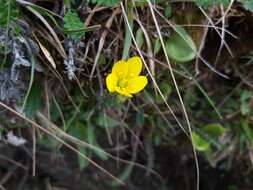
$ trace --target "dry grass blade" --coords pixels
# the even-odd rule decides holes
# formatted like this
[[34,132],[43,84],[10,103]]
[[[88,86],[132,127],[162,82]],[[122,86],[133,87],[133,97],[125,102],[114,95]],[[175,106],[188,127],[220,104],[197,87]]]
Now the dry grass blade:
[[[93,66],[92,71],[91,69],[90,80],[92,80],[97,64],[103,48],[104,46],[105,40],[108,33],[108,30],[105,30],[102,34],[100,39],[98,48],[97,52]],[[118,6],[113,12],[111,16],[108,20],[105,26],[106,28],[110,28],[112,24],[114,18],[119,12],[120,14],[120,10]]]
[[[152,75],[155,76],[155,67],[154,56],[153,54],[151,41],[149,36],[148,33],[145,28],[142,24],[139,18],[138,17],[135,19],[141,28],[145,37],[146,42],[147,46],[147,54],[149,58],[149,62],[151,70]],[[137,15],[137,12],[136,13]]]
[[117,181],[119,183],[123,185],[124,185],[124,182],[123,182],[108,171],[102,167],[94,161],[92,160],[88,157],[83,154],[71,145],[67,143],[63,140],[48,130],[49,129],[44,128],[30,119],[26,117],[20,113],[11,108],[2,102],[0,100],[0,106],[6,109],[14,114],[19,117],[23,119],[33,126],[37,128],[50,136],[54,138],[60,142],[68,148],[79,155],[83,158],[90,162],[91,164],[109,176],[113,179]]
[[56,44],[57,44],[58,48],[57,47],[58,52],[62,55],[63,58],[66,58],[67,56],[65,51],[57,35],[53,29],[42,15],[37,12],[34,8],[27,6],[26,7],[27,9],[32,12],[35,16],[39,18],[44,25],[45,25],[52,35],[54,39]]
[[181,95],[175,78],[174,75],[170,62],[170,61],[166,52],[166,50],[163,38],[162,37],[160,29],[153,9],[150,0],[147,0],[148,2],[152,17],[154,21],[159,37],[164,53],[166,60],[169,66],[169,68],[174,85],[176,89],[177,94],[180,101],[187,124],[190,135],[191,138],[190,138],[192,145],[194,155],[195,159],[196,168],[197,178],[197,190],[199,190],[199,167],[197,155],[195,147],[192,138],[193,140],[192,133],[191,125],[190,123],[186,109]]
[[125,19],[125,23],[126,22],[131,34],[132,38],[133,41],[140,56],[147,71],[153,83],[159,94],[162,98],[167,108],[168,108],[172,115],[175,120],[184,133],[190,138],[188,133],[187,132],[183,127],[174,113],[172,109],[167,102],[167,101],[164,96],[159,87],[154,77],[153,77],[151,72],[144,58],[140,49],[139,48],[135,38],[131,30],[130,30],[131,28],[129,22],[128,23],[126,12],[123,4],[121,1],[121,6],[123,15]]
[[34,37],[38,43],[41,50],[44,55],[47,59],[54,69],[56,69],[56,65],[54,60],[50,53],[45,47],[45,46],[42,45],[42,44],[38,39],[34,33]]
[[[230,78],[226,75],[218,71],[205,60],[199,53],[198,51],[197,54],[197,55],[200,60],[212,71],[217,74],[224,78],[228,79]],[[176,32],[177,30],[173,24],[166,18],[151,4],[152,9],[155,10],[156,13],[164,19],[166,23],[168,23]],[[184,36],[182,36],[179,32],[178,34],[184,39],[185,39]],[[218,28],[214,26],[213,26],[213,28]],[[185,40],[186,42],[188,41],[186,40]]]
[[[203,50],[205,45],[206,39],[208,33],[208,29],[210,28],[206,27],[204,30],[203,34],[202,35],[201,44],[200,42],[199,48],[197,53],[200,55],[202,51]],[[201,60],[197,58],[195,62],[195,68],[196,76],[200,74],[199,67],[199,60]],[[206,23],[208,23],[207,21]]]
[[212,28],[216,28],[218,30],[224,31],[225,33],[236,39],[238,39],[238,37],[234,34],[225,28],[223,27],[213,26],[209,24],[178,24],[178,26],[189,27],[197,27]]
[[215,25],[211,19],[210,16],[209,17],[205,11],[204,11],[202,7],[199,6],[199,8],[204,15],[212,26],[214,26],[214,28],[217,33],[220,37],[222,42],[225,46],[232,57],[234,57],[233,53],[230,48],[226,42],[224,38],[220,32],[220,31],[216,29]]
[[[223,50],[224,42],[225,41],[221,40],[220,46],[218,50],[214,64],[216,66],[221,54],[222,48]],[[226,22],[225,24],[226,21],[225,20],[224,13],[225,15],[224,10],[224,8],[222,4],[220,7],[222,15],[222,28],[226,28],[225,27]],[[223,39],[225,39],[225,34],[226,34],[224,29],[221,31],[222,40]]]
[[226,10],[222,16],[216,23],[222,22],[220,21],[224,19],[225,19],[225,18],[230,10],[231,10],[232,7],[234,2],[236,1],[234,0],[230,0],[230,4],[228,6]]
[[[119,161],[123,163],[130,164],[137,167],[144,169],[146,169],[146,167],[144,165],[134,162],[119,158],[107,152],[100,148],[90,144],[66,133],[66,132],[58,127],[53,123],[47,119],[44,115],[37,111],[36,116],[44,123],[51,133],[56,134],[62,138],[67,140],[72,143],[83,147],[88,148],[91,150],[97,151],[102,153],[115,160]],[[156,176],[160,179],[162,179],[162,177],[155,171],[151,169],[148,170],[148,171]]]
[[84,27],[87,27],[90,23],[92,19],[93,15],[94,17],[95,12],[100,11],[98,10],[102,10],[106,9],[102,7],[102,9],[98,6],[100,5],[96,5],[92,11],[90,13],[85,22]]

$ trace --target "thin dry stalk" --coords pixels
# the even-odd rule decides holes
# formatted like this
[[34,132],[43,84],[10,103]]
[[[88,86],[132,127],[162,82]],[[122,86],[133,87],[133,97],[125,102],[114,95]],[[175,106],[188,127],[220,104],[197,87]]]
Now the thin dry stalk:
[[[102,34],[100,39],[98,48],[96,56],[94,62],[93,67],[91,71],[90,77],[90,81],[91,81],[94,73],[100,56],[103,49],[106,37],[108,33],[108,30],[104,30]],[[113,12],[111,16],[108,20],[105,26],[106,28],[110,28],[114,19],[115,16],[120,13],[120,9],[118,6]]]
[[[188,117],[188,116],[185,105],[184,104],[183,100],[178,87],[177,82],[174,75],[170,61],[167,54],[163,38],[162,37],[158,22],[157,21],[156,17],[153,10],[152,5],[150,1],[151,0],[147,0],[149,5],[150,10],[155,24],[156,25],[156,29],[159,35],[159,37],[164,53],[166,60],[169,66],[170,73],[175,87],[177,92],[178,97],[180,101],[181,106],[183,110],[183,111],[187,124],[190,135],[190,138],[194,155],[196,167],[197,181],[197,190],[199,190],[199,167],[197,155],[196,150],[194,144],[192,140],[193,139],[192,135],[192,131],[190,121]],[[188,137],[188,134],[187,135]]]
[[113,179],[117,181],[119,183],[123,185],[124,185],[124,182],[123,182],[108,171],[102,167],[94,161],[90,159],[90,158],[86,156],[69,144],[67,143],[63,140],[48,130],[49,129],[44,128],[25,116],[11,108],[2,102],[0,100],[0,106],[6,109],[14,114],[19,117],[23,119],[32,125],[50,136],[54,138],[60,142],[68,148],[79,155],[83,158],[90,162],[91,164],[109,176]]
[[[212,66],[197,52],[197,56],[210,70],[223,77],[224,78],[229,79],[229,77],[222,73],[218,71]],[[166,23],[167,23],[176,31],[177,31],[174,25],[155,8],[157,7],[154,7],[151,3],[151,6],[160,17],[164,19]],[[179,32],[179,36],[180,34],[183,39],[184,39],[184,35],[183,37]],[[212,27],[216,28],[215,26]],[[218,31],[217,28],[216,30]]]
[[140,56],[147,71],[155,87],[158,91],[159,94],[162,98],[168,109],[169,109],[175,120],[182,130],[187,136],[189,136],[187,132],[183,127],[176,116],[171,108],[167,102],[167,101],[164,96],[159,87],[154,77],[153,77],[151,72],[143,56],[142,52],[139,48],[135,38],[131,30],[130,30],[131,28],[129,23],[127,17],[123,3],[121,1],[121,6],[123,15],[127,24],[129,30],[131,34],[133,41]]

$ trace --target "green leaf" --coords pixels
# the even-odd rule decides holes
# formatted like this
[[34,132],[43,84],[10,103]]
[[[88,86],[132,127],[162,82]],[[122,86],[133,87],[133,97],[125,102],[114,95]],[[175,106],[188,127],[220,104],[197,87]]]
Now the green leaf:
[[155,135],[153,139],[153,141],[155,145],[155,146],[159,146],[161,143],[161,135]]
[[241,102],[240,106],[240,110],[242,114],[242,115],[246,115],[250,113],[250,108],[248,104],[248,100],[253,97],[253,96],[252,92],[244,90],[240,95],[240,102]]
[[231,0],[195,0],[195,1],[198,6],[202,6],[207,8],[208,7],[215,6],[213,5],[221,4],[225,6],[226,7],[229,5],[230,1]]
[[248,98],[252,97],[253,95],[253,93],[251,91],[243,90],[240,96],[240,101],[242,102],[248,100]]
[[98,60],[98,64],[101,65],[106,65],[107,61],[106,63],[106,59],[104,55],[100,55]]
[[[126,166],[126,167],[120,175],[119,177],[118,175],[118,179],[120,179],[122,181],[127,181],[125,180],[129,179],[130,176],[133,170],[133,164],[130,164]],[[114,181],[110,184],[115,187],[116,186],[123,185],[117,182],[119,181]]]
[[31,88],[31,89],[27,98],[26,105],[24,111],[25,111],[25,115],[29,118],[31,118],[35,113],[41,105],[42,103],[42,86],[41,88],[40,83],[34,83]]
[[[161,91],[164,96],[165,100],[166,98],[166,101],[172,92],[172,88],[170,84],[169,85],[167,81],[165,81],[161,83],[160,88]],[[164,101],[160,95],[159,94],[156,98],[156,102],[159,103],[163,103]]]
[[243,4],[245,8],[246,9],[253,12],[253,1],[251,0],[252,1],[249,0],[247,2],[246,0]]
[[119,4],[121,0],[90,0],[92,3],[100,5],[109,6],[115,6]]
[[225,132],[225,128],[221,125],[217,123],[211,123],[213,124],[208,124],[203,127],[203,131],[209,135],[210,136],[214,138],[218,138],[219,137]]
[[138,7],[143,7],[147,4],[147,0],[135,0],[135,6]]
[[245,102],[242,102],[240,106],[240,110],[242,115],[247,115],[250,111],[248,104],[248,103],[244,101]]
[[[76,138],[80,139],[78,140],[83,140],[84,136],[85,136],[86,130],[87,128],[85,124],[81,122],[76,122],[74,126],[70,128],[69,133]],[[78,154],[77,153],[78,157],[79,166],[80,170],[81,170],[87,167],[89,163],[89,161],[81,156],[82,155]],[[83,146],[79,145],[77,145],[78,151],[79,151],[84,155],[88,157],[91,155],[88,155],[89,151]]]
[[[89,161],[81,156],[81,155],[78,154],[78,158],[79,166],[80,170],[82,170],[88,166],[89,165]],[[90,155],[87,155],[87,153],[86,149],[82,146],[77,145],[79,146],[77,146],[79,152],[80,152],[84,155],[88,157]]]
[[161,47],[160,39],[158,38],[156,38],[154,44],[154,55],[155,55],[160,51]]
[[213,1],[211,0],[196,0],[196,3],[198,6],[209,7],[213,4]]
[[143,107],[142,109],[141,107],[137,113],[136,120],[137,127],[138,126],[143,126],[145,122],[144,111]]
[[246,120],[242,120],[241,123],[241,127],[244,129],[245,133],[245,134],[247,137],[252,146],[253,146],[253,131],[251,127],[249,126],[249,122]]
[[74,126],[69,129],[69,133],[76,138],[80,139],[78,140],[83,140],[86,133],[87,127],[83,122],[76,121],[78,122],[75,122]]
[[15,20],[19,15],[19,11],[18,7],[16,3],[16,1],[12,0],[2,0],[0,4],[0,26],[5,28],[8,29],[9,25],[11,20]]
[[181,64],[180,67],[181,65],[181,69],[182,67],[184,71],[191,77],[193,82],[195,83],[197,87],[203,95],[207,101],[212,107],[216,113],[219,117],[221,120],[222,116],[219,110],[215,105],[215,104],[211,98],[209,96],[205,90],[195,78],[195,77],[191,75],[191,73],[185,68],[187,67],[183,67],[185,66]]
[[210,147],[210,143],[198,135],[197,133],[193,132],[192,133],[192,138],[195,148],[199,151],[207,151]]
[[170,18],[172,15],[172,8],[170,4],[168,3],[166,6],[166,7],[164,11],[166,13],[164,13],[166,18]]
[[[7,53],[9,37],[9,30],[11,27],[11,21],[12,21],[18,18],[19,12],[19,10],[17,6],[16,1],[12,0],[1,0],[0,7],[0,30],[1,28],[5,30],[5,40],[3,48],[1,47],[0,46],[0,50],[4,49],[4,57],[2,61],[1,67],[2,69],[7,62]],[[13,25],[15,26],[11,28],[13,28],[16,29],[12,31],[16,32],[14,31],[20,26],[16,25]]]
[[253,1],[251,0],[245,0],[240,2],[244,3],[243,4],[244,8],[250,11],[253,11]]
[[143,32],[141,28],[139,28],[136,33],[136,38],[135,36],[137,44],[139,48],[141,48],[144,42]]
[[197,49],[195,44],[191,37],[186,31],[185,29],[179,26],[176,26],[175,29],[176,30],[174,34],[166,41],[166,51],[169,57],[170,57],[176,61],[181,62],[187,62],[192,60],[196,57],[197,53]]
[[92,125],[88,124],[90,125],[87,128],[87,133],[88,143],[94,146],[95,148],[92,149],[97,156],[101,159],[103,160],[107,160],[108,158],[108,157],[105,151],[103,151],[103,148],[102,150],[96,141],[95,130],[95,129]]
[[[64,21],[64,29],[71,31],[72,30],[82,30],[84,26],[83,22],[80,19],[76,12],[75,12],[71,10],[68,10],[63,19]],[[85,33],[81,31],[82,32],[77,32],[69,33],[69,35],[71,38],[76,39],[82,38],[85,34]]]

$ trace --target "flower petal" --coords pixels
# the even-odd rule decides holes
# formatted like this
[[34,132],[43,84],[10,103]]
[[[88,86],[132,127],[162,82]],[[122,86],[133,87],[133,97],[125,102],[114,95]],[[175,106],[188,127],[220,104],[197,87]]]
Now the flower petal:
[[143,89],[144,89],[148,82],[147,77],[143,76],[139,76],[134,78],[133,78],[128,81],[128,85],[126,89],[127,92],[133,94],[133,93],[137,93],[141,91]]
[[118,82],[118,77],[114,74],[113,73],[109,74],[106,78],[106,84],[109,91],[110,92],[114,92],[115,90],[115,88]]
[[115,91],[120,94],[124,96],[131,97],[133,96],[125,90],[118,88],[120,87],[115,87]]
[[112,73],[119,77],[120,78],[122,78],[126,76],[128,72],[128,66],[124,60],[119,60],[121,61],[116,62],[113,67],[112,69]]
[[128,72],[127,76],[131,78],[136,77],[139,75],[142,69],[142,61],[140,57],[136,56],[133,57],[127,60],[126,64],[128,65]]

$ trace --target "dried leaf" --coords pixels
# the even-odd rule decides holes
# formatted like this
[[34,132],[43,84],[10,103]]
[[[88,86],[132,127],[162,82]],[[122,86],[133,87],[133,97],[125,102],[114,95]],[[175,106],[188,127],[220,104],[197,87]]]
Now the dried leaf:
[[35,35],[34,34],[36,41],[37,41],[42,52],[50,63],[54,69],[56,69],[56,65],[54,60],[50,53],[45,47],[46,46],[43,46]]

